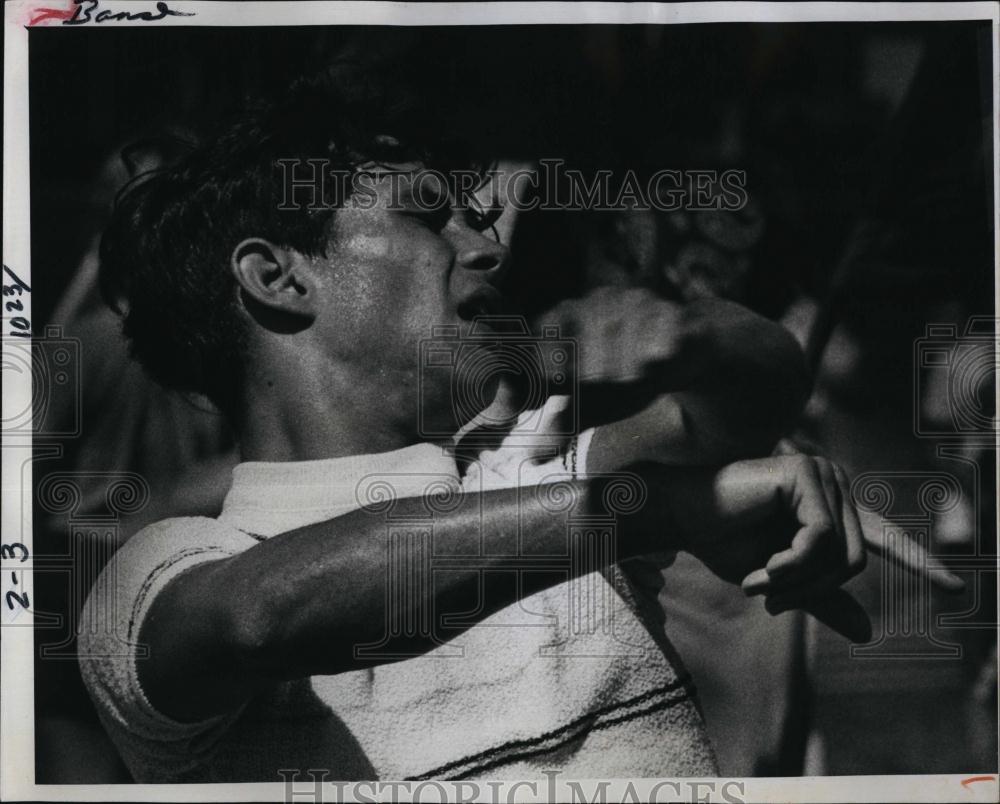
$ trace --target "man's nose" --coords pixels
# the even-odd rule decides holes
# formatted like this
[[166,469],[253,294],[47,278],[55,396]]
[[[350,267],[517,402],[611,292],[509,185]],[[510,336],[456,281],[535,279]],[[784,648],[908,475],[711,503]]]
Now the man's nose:
[[510,253],[508,248],[502,244],[491,240],[479,234],[473,242],[467,242],[458,255],[458,263],[464,269],[484,274],[484,278],[493,285],[497,286],[502,282],[508,271],[510,258]]

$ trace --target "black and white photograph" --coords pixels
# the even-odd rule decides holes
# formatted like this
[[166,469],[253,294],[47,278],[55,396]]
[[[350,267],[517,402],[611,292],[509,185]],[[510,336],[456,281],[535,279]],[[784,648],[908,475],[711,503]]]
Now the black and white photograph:
[[0,786],[4,801],[998,801],[997,249],[998,7],[991,3],[429,3],[17,0],[5,3],[3,348]]

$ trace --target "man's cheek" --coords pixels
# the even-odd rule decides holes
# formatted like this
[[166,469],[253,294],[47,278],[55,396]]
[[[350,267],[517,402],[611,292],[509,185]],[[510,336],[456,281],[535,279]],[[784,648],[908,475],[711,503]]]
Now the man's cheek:
[[350,236],[344,243],[345,250],[349,251],[357,257],[364,260],[383,260],[389,257],[394,250],[391,243],[391,239],[386,234],[376,231],[366,233],[357,233]]

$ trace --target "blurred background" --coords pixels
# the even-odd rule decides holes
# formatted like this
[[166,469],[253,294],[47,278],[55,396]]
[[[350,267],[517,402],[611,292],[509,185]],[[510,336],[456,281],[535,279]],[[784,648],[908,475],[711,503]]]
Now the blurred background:
[[[681,302],[709,294],[732,298],[786,324],[800,339],[815,370],[815,389],[794,441],[839,461],[857,481],[869,528],[920,539],[967,582],[964,594],[948,596],[875,559],[852,586],[875,618],[875,641],[853,656],[845,640],[790,615],[771,620],[718,597],[695,569],[686,576],[701,615],[677,614],[697,652],[690,661],[725,775],[997,772],[995,340],[991,40],[989,22],[933,23],[427,28],[33,29],[29,34],[33,315],[39,340],[34,359],[63,378],[44,399],[36,445],[35,553],[52,556],[51,571],[37,574],[34,608],[45,616],[36,636],[37,782],[46,783],[130,781],[82,690],[73,649],[74,618],[93,578],[117,546],[145,524],[166,516],[217,513],[238,456],[231,435],[214,411],[156,388],[129,359],[114,319],[96,289],[96,242],[115,194],[129,176],[171,159],[182,142],[209,132],[241,107],[246,96],[278,92],[294,77],[345,56],[413,80],[440,119],[496,156],[513,159],[560,158],[580,170],[739,169],[746,172],[749,203],[736,212],[572,211],[527,214],[519,220],[514,241],[514,291],[528,315],[596,285],[643,285]],[[727,668],[719,663],[730,652],[762,658],[752,642],[778,647],[780,659]],[[764,744],[758,714],[778,708],[784,714]]]

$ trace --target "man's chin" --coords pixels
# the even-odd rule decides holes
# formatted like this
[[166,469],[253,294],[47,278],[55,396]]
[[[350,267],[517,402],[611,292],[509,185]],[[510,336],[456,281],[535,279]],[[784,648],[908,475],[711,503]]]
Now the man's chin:
[[489,317],[476,317],[469,319],[461,319],[458,328],[460,336],[463,340],[474,340],[497,337],[498,331],[494,321]]

